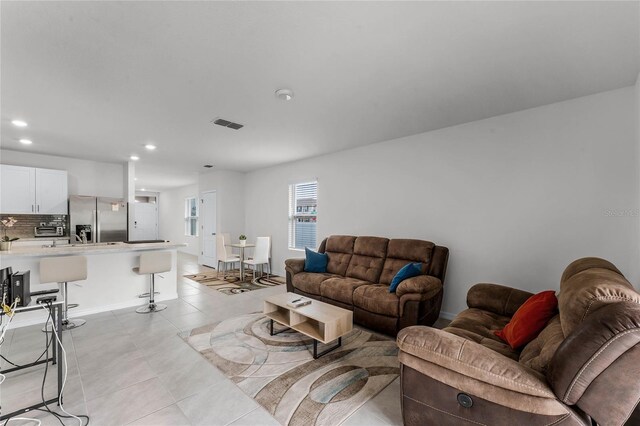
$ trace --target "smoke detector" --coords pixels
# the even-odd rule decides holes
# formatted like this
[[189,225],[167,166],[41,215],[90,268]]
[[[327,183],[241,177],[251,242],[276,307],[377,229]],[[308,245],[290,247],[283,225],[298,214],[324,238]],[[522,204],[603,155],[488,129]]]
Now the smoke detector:
[[292,99],[294,95],[293,91],[289,89],[280,89],[275,92],[276,97],[280,99],[281,100],[288,101]]

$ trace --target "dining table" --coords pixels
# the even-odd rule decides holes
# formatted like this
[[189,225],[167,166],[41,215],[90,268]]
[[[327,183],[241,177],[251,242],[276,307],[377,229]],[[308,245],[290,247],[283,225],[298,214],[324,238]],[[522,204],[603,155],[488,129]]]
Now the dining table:
[[245,260],[245,248],[254,248],[256,244],[247,244],[233,243],[227,245],[233,248],[238,248],[240,251],[239,255],[240,259],[240,280],[244,282],[245,276],[244,269],[244,265],[243,261]]

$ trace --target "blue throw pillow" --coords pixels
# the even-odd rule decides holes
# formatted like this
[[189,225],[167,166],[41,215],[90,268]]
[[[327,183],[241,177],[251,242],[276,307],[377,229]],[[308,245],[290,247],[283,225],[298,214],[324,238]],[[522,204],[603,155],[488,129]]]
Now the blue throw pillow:
[[305,248],[305,258],[304,271],[307,272],[321,273],[325,273],[326,271],[328,260],[328,255],[324,253],[319,253],[309,249],[310,248]]
[[409,263],[400,269],[394,277],[391,282],[389,288],[389,292],[395,292],[399,284],[403,281],[409,278],[417,276],[422,274],[421,267],[422,267],[421,263]]

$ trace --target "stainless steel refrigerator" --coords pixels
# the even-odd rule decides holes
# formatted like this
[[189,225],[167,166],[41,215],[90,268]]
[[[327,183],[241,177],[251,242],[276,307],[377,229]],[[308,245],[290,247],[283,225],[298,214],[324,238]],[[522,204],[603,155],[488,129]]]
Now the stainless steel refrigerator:
[[128,222],[127,207],[127,203],[121,199],[87,196],[80,196],[74,195],[69,197],[70,232],[71,242],[73,243],[77,234],[79,237],[83,230],[87,239],[87,243],[110,242],[121,242],[127,240],[127,226]]

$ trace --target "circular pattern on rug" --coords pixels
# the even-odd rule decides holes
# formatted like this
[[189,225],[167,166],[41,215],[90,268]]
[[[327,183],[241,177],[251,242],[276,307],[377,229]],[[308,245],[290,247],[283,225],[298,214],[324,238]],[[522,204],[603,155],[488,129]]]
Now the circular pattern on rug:
[[[342,338],[342,346],[316,360],[312,357],[313,339],[278,324],[274,324],[275,335],[270,336],[270,320],[260,313],[240,316],[212,325],[192,330],[185,340],[217,367],[246,393],[264,407],[282,424],[300,425],[321,424],[339,424],[358,408],[399,376],[399,367],[395,340],[356,328]],[[318,351],[324,350],[325,346],[319,343]]]

